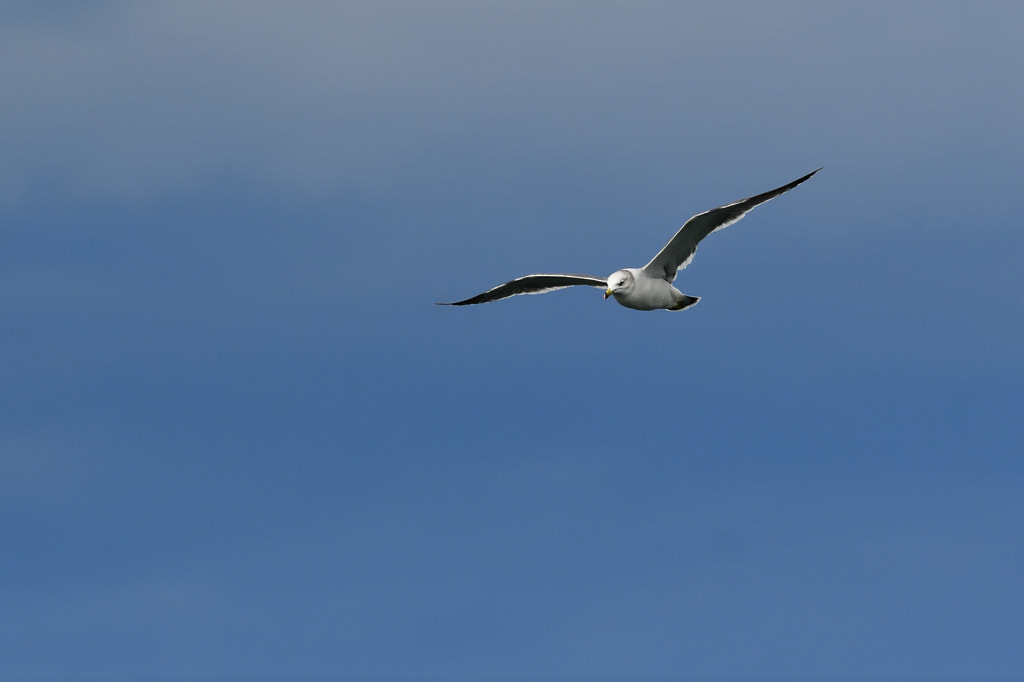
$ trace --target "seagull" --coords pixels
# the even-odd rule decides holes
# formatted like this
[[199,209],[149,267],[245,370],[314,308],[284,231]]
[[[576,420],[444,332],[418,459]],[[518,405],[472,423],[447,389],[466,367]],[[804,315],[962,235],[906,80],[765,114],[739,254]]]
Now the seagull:
[[651,261],[641,268],[626,268],[618,270],[605,279],[583,274],[531,274],[507,282],[475,296],[458,302],[437,304],[459,306],[486,303],[522,294],[539,294],[574,286],[589,286],[605,290],[604,298],[611,296],[622,306],[642,311],[662,309],[677,311],[686,309],[696,304],[701,298],[683,294],[672,285],[678,270],[686,268],[692,260],[700,241],[713,232],[736,223],[754,208],[796,187],[811,178],[819,169],[778,188],[698,214],[689,219]]

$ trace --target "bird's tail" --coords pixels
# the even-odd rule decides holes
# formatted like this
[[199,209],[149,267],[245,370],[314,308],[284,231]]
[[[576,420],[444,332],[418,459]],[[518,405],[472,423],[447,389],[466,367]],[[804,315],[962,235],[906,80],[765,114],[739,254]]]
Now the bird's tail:
[[700,297],[694,297],[683,294],[674,307],[669,308],[669,310],[678,311],[691,307],[697,303],[700,299]]

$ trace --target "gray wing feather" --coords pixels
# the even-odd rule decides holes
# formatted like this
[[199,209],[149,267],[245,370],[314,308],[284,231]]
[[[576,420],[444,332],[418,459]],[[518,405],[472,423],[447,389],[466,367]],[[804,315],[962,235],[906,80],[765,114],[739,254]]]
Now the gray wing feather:
[[579,274],[532,274],[512,280],[473,297],[453,303],[439,303],[439,305],[465,305],[485,303],[523,294],[538,294],[574,286],[589,286],[599,288],[607,288],[607,280],[602,278]]
[[733,224],[755,207],[798,186],[818,172],[820,168],[800,178],[779,188],[695,215],[686,222],[675,235],[642,270],[651,277],[662,278],[670,282],[674,280],[678,270],[684,268],[690,263],[700,241],[713,232]]

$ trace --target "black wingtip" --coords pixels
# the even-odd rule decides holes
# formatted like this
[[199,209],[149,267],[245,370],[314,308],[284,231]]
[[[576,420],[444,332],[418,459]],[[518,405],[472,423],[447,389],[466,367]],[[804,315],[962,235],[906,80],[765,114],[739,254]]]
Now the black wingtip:
[[[824,167],[819,167],[819,168],[787,184],[775,191],[780,194],[788,191],[796,187],[809,179],[822,169]],[[773,194],[773,196],[777,196],[777,194]]]

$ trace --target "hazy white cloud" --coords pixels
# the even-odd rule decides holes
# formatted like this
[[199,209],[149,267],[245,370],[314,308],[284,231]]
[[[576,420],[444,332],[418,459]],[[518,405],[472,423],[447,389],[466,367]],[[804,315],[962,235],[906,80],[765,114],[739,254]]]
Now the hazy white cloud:
[[[581,4],[253,3],[110,4],[98,13],[83,13],[74,6],[23,12],[0,28],[0,86],[7,93],[0,131],[10,142],[0,167],[6,201],[31,191],[127,198],[177,192],[230,181],[316,192],[377,183],[404,173],[430,173],[441,157],[532,158],[552,148],[602,159],[633,155],[686,157],[709,151],[741,157],[749,146],[793,155],[802,172],[805,160],[886,147],[894,155],[956,132],[958,114],[973,107],[970,93],[1001,103],[981,118],[998,127],[1020,111],[1020,88],[998,71],[1016,52],[1007,22],[989,13],[939,7],[927,14],[786,4],[765,13],[743,3],[722,6]],[[965,66],[955,45],[966,40],[986,51]]]

